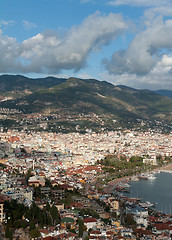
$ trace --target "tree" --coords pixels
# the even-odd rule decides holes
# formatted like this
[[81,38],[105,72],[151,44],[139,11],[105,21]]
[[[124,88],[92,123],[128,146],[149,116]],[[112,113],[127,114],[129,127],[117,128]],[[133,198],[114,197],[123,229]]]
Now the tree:
[[83,236],[84,228],[83,230],[84,224],[84,222],[80,219],[78,220],[79,228],[79,235],[78,233],[79,237],[82,237]]
[[52,188],[52,185],[50,180],[46,178],[45,179],[45,186],[48,187]]
[[35,239],[36,238],[40,237],[40,233],[37,228],[35,229],[30,231],[30,236]]
[[12,231],[7,224],[5,231],[5,237],[10,239],[11,240],[13,239],[13,235]]
[[29,169],[26,174],[26,178],[28,179],[32,176],[33,176],[31,169]]
[[29,225],[30,225],[30,231],[35,230],[36,227],[35,226],[34,222],[32,220]]
[[42,198],[41,189],[39,185],[38,187],[34,187],[34,191],[33,196],[35,198]]
[[135,226],[136,224],[135,220],[134,219],[133,214],[129,213],[127,213],[125,217],[125,225],[128,227]]
[[84,240],[89,240],[89,236],[85,236],[87,237],[84,237]]
[[52,219],[52,224],[53,226],[57,225],[60,221],[59,220],[59,214],[57,208],[53,205],[50,210],[50,214]]
[[46,204],[46,211],[48,211],[49,213],[50,209],[50,205],[47,201]]
[[10,232],[8,224],[5,229],[5,237],[8,238],[9,238]]
[[25,221],[21,221],[21,226],[24,230],[27,226],[27,222]]

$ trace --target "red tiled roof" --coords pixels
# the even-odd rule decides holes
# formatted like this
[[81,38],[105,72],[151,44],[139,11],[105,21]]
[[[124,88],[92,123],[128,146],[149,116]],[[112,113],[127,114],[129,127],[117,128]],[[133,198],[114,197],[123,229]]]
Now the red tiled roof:
[[83,204],[81,203],[73,202],[75,203],[71,203],[70,206],[70,207],[74,207],[78,208],[83,207]]
[[95,222],[97,222],[97,219],[95,218],[91,218],[87,217],[89,218],[84,218],[84,223]]
[[157,223],[153,225],[157,228],[155,229],[162,230],[172,230],[172,224],[164,223]]
[[9,138],[9,141],[12,142],[19,141],[20,140],[19,137],[15,136],[13,136]]
[[92,234],[100,234],[102,233],[98,230],[93,230],[89,233]]

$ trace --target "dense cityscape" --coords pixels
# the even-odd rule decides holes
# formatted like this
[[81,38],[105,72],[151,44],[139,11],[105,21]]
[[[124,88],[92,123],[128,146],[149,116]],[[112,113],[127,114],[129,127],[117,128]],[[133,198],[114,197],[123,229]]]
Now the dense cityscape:
[[14,130],[9,130],[4,132],[1,128],[0,136],[1,140],[0,145],[0,158],[1,167],[0,172],[1,224],[1,234],[3,239],[80,239],[171,239],[172,223],[171,215],[156,211],[153,207],[153,203],[148,202],[143,202],[139,199],[125,196],[123,193],[128,192],[128,186],[131,180],[144,179],[148,181],[153,177],[155,172],[162,170],[172,162],[172,134],[163,134],[150,130],[144,132],[128,130],[109,131],[100,133],[96,133],[90,130],[86,134],[74,133],[67,133],[67,134],[43,131],[41,132],[29,132]]

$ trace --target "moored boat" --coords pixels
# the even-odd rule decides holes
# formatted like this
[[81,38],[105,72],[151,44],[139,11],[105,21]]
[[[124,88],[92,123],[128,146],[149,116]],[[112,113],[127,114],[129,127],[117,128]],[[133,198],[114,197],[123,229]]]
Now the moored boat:
[[153,174],[148,174],[148,180],[155,180],[156,178],[157,177]]

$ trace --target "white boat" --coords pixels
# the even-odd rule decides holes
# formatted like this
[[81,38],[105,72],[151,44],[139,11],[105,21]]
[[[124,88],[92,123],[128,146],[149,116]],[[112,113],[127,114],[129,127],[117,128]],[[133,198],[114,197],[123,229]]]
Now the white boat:
[[148,175],[147,179],[150,180],[155,180],[156,178],[157,177],[153,174],[148,174]]
[[142,173],[141,175],[140,173],[139,179],[153,180],[157,179],[156,178],[156,176],[152,173]]
[[150,201],[147,201],[139,203],[140,206],[146,208],[153,207],[155,204],[148,202]]
[[128,188],[132,187],[127,183],[120,183],[119,182],[118,187]]
[[140,179],[136,176],[132,176],[131,179],[131,181],[138,181]]

